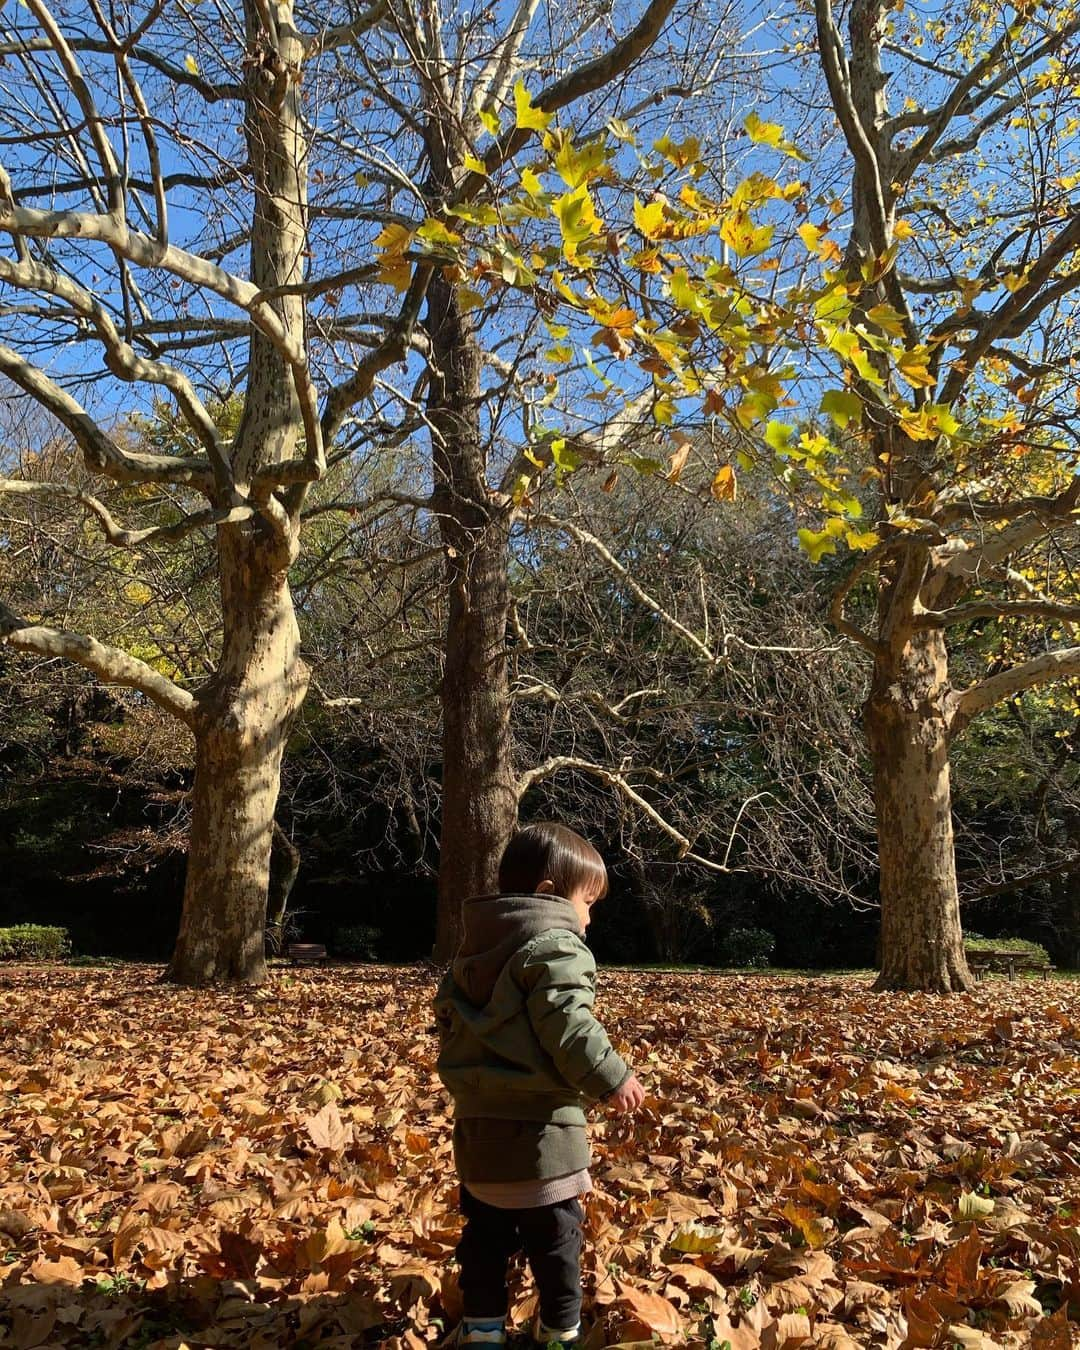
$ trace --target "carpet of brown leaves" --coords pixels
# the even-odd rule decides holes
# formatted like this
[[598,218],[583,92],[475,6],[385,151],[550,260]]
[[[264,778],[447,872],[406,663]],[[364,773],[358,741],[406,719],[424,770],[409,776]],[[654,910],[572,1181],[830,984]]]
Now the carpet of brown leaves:
[[[658,1338],[712,1350],[798,1347],[1018,1346],[1068,1350],[1080,1315],[1080,983],[990,982],[967,997],[875,996],[864,979],[607,972],[601,979],[600,1012],[651,1090],[645,1109],[633,1120],[598,1117],[586,1268],[588,1348]],[[445,1099],[433,1073],[435,1046],[427,1007],[435,978],[429,970],[374,968],[280,971],[261,992],[218,994],[169,989],[147,968],[6,968],[0,972],[0,1347],[92,1347],[354,1347],[377,1342],[417,1350],[440,1339],[458,1311],[452,1256],[458,1226]],[[519,1323],[529,1314],[530,1289],[522,1276],[514,1304]]]

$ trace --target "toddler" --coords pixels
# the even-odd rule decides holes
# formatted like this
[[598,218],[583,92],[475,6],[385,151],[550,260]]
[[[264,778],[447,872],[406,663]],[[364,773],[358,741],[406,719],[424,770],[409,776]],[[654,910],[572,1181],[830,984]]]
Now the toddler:
[[580,1338],[582,1196],[591,1189],[584,1107],[601,1099],[617,1111],[635,1112],[645,1099],[642,1085],[614,1049],[594,1014],[595,962],[583,940],[592,906],[607,893],[607,872],[599,853],[563,824],[538,823],[519,829],[507,846],[499,868],[499,894],[470,899],[463,906],[464,939],[434,1001],[440,1036],[439,1074],[454,1099],[454,1153],[466,1223],[458,1250],[464,1315],[458,1343],[502,1345],[506,1342],[507,1264],[515,1252],[524,1248],[539,1294],[538,1342],[568,1346]]

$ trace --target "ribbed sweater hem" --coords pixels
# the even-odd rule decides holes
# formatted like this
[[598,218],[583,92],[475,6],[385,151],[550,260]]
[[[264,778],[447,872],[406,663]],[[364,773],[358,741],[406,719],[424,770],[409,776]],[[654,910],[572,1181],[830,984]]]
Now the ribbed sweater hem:
[[534,1208],[551,1205],[587,1194],[592,1190],[591,1176],[586,1168],[561,1177],[510,1182],[483,1183],[470,1181],[465,1187],[476,1199],[495,1208],[512,1209]]

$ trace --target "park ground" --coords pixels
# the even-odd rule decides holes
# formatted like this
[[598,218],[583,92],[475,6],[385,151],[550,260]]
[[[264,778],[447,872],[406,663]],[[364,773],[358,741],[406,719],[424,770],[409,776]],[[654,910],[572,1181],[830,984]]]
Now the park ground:
[[[657,1340],[710,1350],[799,1347],[1027,1346],[1057,1350],[1076,1344],[1080,1305],[1080,982],[990,980],[965,997],[872,994],[868,976],[730,975],[610,971],[600,975],[599,1010],[650,1089],[645,1109],[632,1121],[596,1115],[594,1180],[585,1264],[587,1347]],[[458,1228],[446,1101],[434,1075],[430,969],[375,967],[280,970],[262,990],[213,994],[162,986],[151,966],[5,967],[0,972],[0,1347],[20,1349],[363,1346],[417,1349],[442,1340],[458,1313],[452,1256]],[[531,1311],[528,1281],[517,1276],[513,1311],[520,1326]]]

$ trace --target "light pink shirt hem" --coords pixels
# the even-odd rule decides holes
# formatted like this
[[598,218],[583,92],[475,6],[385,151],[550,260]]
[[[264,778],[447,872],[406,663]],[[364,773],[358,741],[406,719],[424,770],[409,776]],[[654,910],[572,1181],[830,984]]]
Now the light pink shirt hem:
[[551,1205],[587,1194],[593,1189],[590,1174],[586,1168],[577,1172],[555,1178],[499,1183],[462,1183],[468,1191],[478,1200],[493,1207],[510,1209],[529,1208]]

